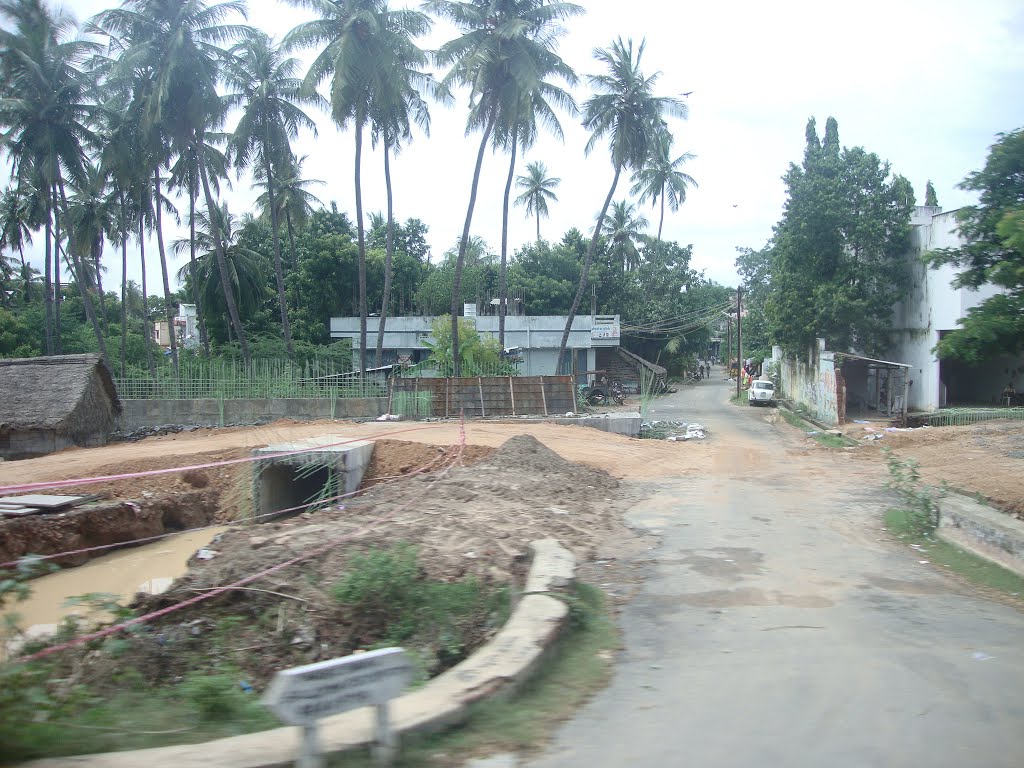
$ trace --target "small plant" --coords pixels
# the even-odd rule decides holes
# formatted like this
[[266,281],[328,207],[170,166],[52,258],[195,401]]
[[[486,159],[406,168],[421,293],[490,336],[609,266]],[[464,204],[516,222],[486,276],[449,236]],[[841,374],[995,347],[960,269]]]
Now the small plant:
[[244,694],[239,687],[236,676],[225,674],[207,674],[198,672],[190,674],[181,684],[180,690],[186,701],[193,706],[201,719],[222,722],[234,719],[245,709],[247,703]]
[[890,450],[886,450],[886,456],[890,477],[887,486],[901,496],[905,504],[905,511],[908,526],[914,534],[927,534],[933,532],[939,525],[939,511],[937,501],[943,491],[920,483],[920,474],[917,462],[911,459],[902,459]]

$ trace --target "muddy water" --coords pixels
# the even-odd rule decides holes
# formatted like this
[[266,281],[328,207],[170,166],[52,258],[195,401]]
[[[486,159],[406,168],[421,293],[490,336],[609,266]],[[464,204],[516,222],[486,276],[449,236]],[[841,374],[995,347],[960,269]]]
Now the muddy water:
[[173,580],[186,572],[188,559],[200,548],[208,544],[213,537],[228,528],[216,527],[201,531],[181,533],[146,545],[117,551],[93,560],[79,567],[69,568],[30,581],[32,591],[28,600],[13,604],[0,614],[15,613],[19,616],[18,626],[32,634],[44,633],[69,615],[87,615],[90,609],[83,606],[65,606],[68,598],[91,593],[114,594],[122,605],[138,592],[160,593],[168,588]]

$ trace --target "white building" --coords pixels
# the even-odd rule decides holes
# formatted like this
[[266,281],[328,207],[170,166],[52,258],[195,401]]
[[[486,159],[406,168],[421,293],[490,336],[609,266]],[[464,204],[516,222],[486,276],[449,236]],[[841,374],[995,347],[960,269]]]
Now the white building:
[[922,263],[921,254],[931,250],[960,247],[964,241],[957,231],[956,210],[944,212],[938,207],[918,206],[913,215],[912,247],[907,260],[911,278],[911,287],[908,298],[894,307],[894,333],[893,346],[885,358],[909,365],[908,407],[910,411],[929,412],[948,405],[998,405],[1003,390],[1011,380],[1019,392],[1024,384],[1024,358],[1002,357],[975,367],[938,359],[933,350],[943,335],[958,328],[957,321],[990,297],[1002,292],[1001,288],[988,284],[977,289],[957,288],[951,285],[958,271],[949,264],[935,270]]
[[[556,372],[557,356],[567,316],[507,316],[505,322],[505,348],[520,348],[523,360],[518,373],[525,376],[566,374],[575,369],[578,373],[598,369],[598,349],[620,346],[620,321],[618,315],[603,316],[579,315],[574,318],[566,349],[572,354],[571,364],[564,371]],[[432,323],[438,318],[431,316],[403,316],[386,318],[382,364],[414,364],[429,358],[430,351],[422,342],[433,342]],[[359,317],[335,317],[330,320],[331,339],[351,339],[356,368],[359,360]],[[491,315],[464,318],[474,323],[480,335],[497,337],[499,317]],[[367,332],[367,355],[372,355],[377,343],[378,318],[369,318]]]

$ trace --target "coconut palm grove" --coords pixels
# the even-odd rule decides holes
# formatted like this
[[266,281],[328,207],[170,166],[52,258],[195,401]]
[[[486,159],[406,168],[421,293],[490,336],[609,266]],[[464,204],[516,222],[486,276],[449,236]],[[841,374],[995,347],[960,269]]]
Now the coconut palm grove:
[[[658,73],[644,70],[644,41],[596,40],[591,71],[577,74],[558,54],[558,43],[584,8],[550,0],[430,0],[417,9],[391,7],[382,0],[287,0],[314,16],[274,38],[248,25],[245,0],[131,0],[78,21],[45,0],[0,0],[0,123],[10,180],[0,202],[0,357],[99,352],[121,378],[177,376],[182,359],[221,358],[249,364],[254,358],[352,360],[348,343],[330,343],[330,316],[359,316],[363,368],[381,364],[381,347],[366,349],[367,330],[399,314],[450,315],[455,372],[459,366],[458,318],[463,302],[498,299],[502,345],[506,299],[513,291],[529,314],[569,315],[582,311],[618,313],[636,333],[625,341],[636,351],[680,368],[707,344],[706,320],[666,323],[663,318],[692,318],[727,301],[729,291],[690,269],[690,247],[661,240],[662,225],[697,182],[682,170],[692,155],[676,149],[673,133],[687,116],[685,101],[658,93]],[[478,139],[473,177],[431,180],[466,208],[448,223],[395,217],[395,207],[413,213],[421,182],[391,176],[391,160],[397,152],[429,152],[431,109],[463,109],[467,136]],[[610,187],[595,191],[594,217],[562,234],[544,232],[544,219],[558,202],[557,158],[533,157],[530,150],[543,132],[560,137],[566,120],[581,121],[590,136],[585,147],[566,148],[607,164]],[[319,181],[293,146],[303,133],[336,144],[336,154],[350,154],[356,168],[350,197],[335,202],[318,198]],[[474,211],[484,163],[508,163],[502,221],[476,221]],[[172,332],[166,354],[153,337],[157,322],[172,328],[181,303],[196,305],[198,335],[183,344]],[[381,171],[362,162],[368,144],[383,150],[386,197],[368,200],[361,179]],[[253,210],[230,210],[224,192],[232,185],[252,184],[259,193]],[[512,215],[533,219],[537,237],[516,246],[509,244],[508,223]],[[462,234],[445,254],[431,254],[426,235],[433,226],[458,232]],[[437,19],[457,32],[433,51],[421,45]],[[317,117],[328,114],[340,131],[317,137]],[[146,285],[146,261],[159,260],[161,284]],[[123,275],[119,286],[103,279],[113,259]],[[648,235],[647,205],[656,224]]]

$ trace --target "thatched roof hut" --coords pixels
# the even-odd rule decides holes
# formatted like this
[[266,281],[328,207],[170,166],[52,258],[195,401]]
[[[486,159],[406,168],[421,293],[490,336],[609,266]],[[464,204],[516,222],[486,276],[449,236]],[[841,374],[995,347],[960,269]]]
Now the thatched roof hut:
[[109,433],[116,427],[121,407],[111,372],[100,356],[91,354],[0,360],[0,457],[7,459],[25,458],[47,454],[72,445],[93,446],[106,444]]

